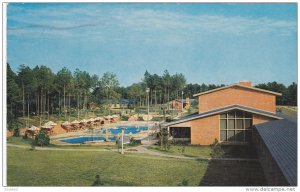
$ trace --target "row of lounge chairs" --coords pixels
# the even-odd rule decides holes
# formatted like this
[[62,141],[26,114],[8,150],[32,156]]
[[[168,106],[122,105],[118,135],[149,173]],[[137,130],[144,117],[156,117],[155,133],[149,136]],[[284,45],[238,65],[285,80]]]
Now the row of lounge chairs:
[[93,118],[87,119],[89,120],[84,119],[80,121],[74,120],[76,121],[69,122],[67,121],[61,124],[61,127],[68,132],[75,132],[81,130],[85,130],[90,128],[94,128],[102,126],[109,121],[112,122],[113,122],[117,121],[119,117],[115,115],[116,116],[109,116],[102,118],[101,117]]

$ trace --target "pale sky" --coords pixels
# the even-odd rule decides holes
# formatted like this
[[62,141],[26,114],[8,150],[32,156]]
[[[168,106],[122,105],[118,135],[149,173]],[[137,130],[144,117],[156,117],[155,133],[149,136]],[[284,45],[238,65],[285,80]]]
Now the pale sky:
[[122,86],[127,86],[142,80],[145,71],[162,75],[166,68],[171,74],[180,73],[184,74],[188,83],[199,83],[230,84],[244,80],[249,80],[256,84],[275,81],[288,85],[297,81],[297,4],[182,4],[174,3],[170,4],[154,3],[143,4],[109,3],[78,3],[74,4],[66,3],[46,3],[39,4],[10,3],[7,9],[7,59],[15,73],[22,63],[32,68],[37,65],[45,65],[52,69],[55,73],[64,66],[73,71],[77,68],[99,76],[108,71],[116,73]]

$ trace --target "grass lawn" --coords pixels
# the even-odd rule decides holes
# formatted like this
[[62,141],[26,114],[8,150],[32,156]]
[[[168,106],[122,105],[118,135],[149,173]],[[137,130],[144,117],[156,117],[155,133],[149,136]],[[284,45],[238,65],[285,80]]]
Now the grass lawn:
[[[105,149],[109,150],[113,149],[117,149],[119,147],[116,145],[90,145],[86,144],[78,145],[60,145],[50,144],[48,147],[58,148],[75,149]],[[29,138],[27,139],[23,139],[23,137],[19,136],[21,137],[8,137],[7,140],[7,144],[21,145],[30,146],[32,141],[33,140]],[[124,144],[124,148],[127,148],[131,146],[125,145]],[[51,141],[49,142],[51,143]]]
[[113,152],[85,152],[63,151],[31,151],[27,149],[8,147],[7,152],[7,182],[9,186],[91,186],[95,180],[95,176],[99,173],[104,185],[113,186],[176,186],[181,183],[184,179],[188,179],[188,185],[195,186],[199,184],[207,168],[208,162],[206,161],[166,158],[159,157],[142,154],[127,154],[123,155]]
[[210,157],[210,154],[212,150],[210,146],[188,146],[172,145],[168,151],[163,150],[159,147],[161,146],[153,146],[152,145],[151,150],[153,150],[167,154],[174,155],[180,155],[194,157],[202,156],[203,157]]
[[21,136],[19,137],[7,137],[7,144],[22,145],[29,145],[31,144],[33,140],[29,138],[27,139],[23,139],[23,137]]

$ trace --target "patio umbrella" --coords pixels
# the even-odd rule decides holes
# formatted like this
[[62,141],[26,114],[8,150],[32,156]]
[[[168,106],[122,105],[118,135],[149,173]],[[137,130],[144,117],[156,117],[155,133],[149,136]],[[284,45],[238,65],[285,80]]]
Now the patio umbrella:
[[44,129],[52,129],[54,127],[50,125],[46,125],[45,123],[45,125],[41,127]]
[[76,120],[75,120],[70,123],[72,124],[79,124],[80,122]]
[[79,122],[83,124],[84,124],[88,122],[86,119],[84,119]]
[[102,119],[99,117],[94,118],[95,121],[100,121]]
[[47,125],[54,126],[58,124],[52,121],[50,121],[44,124]]
[[63,122],[61,125],[66,126],[66,125],[70,125],[70,122],[68,121]]
[[41,129],[37,127],[32,125],[28,130],[33,131],[39,131]]

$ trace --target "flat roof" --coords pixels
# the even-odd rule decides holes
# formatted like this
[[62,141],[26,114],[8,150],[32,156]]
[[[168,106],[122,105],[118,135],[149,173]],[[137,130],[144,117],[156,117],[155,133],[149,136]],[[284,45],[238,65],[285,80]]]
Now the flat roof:
[[273,113],[266,111],[261,110],[254,108],[249,107],[240,105],[232,105],[212,110],[206,112],[200,113],[196,113],[186,116],[174,121],[165,124],[163,125],[168,126],[176,124],[185,122],[196,119],[201,118],[225,112],[233,110],[240,110],[251,113],[269,117],[276,119],[283,119],[274,113]]
[[282,94],[280,93],[267,90],[263,89],[256,88],[251,86],[247,86],[236,83],[237,84],[233,84],[228,86],[222,87],[207,91],[199,93],[193,95],[194,97],[199,96],[210,93],[225,89],[233,87],[240,87],[253,90],[266,93],[274,95],[281,96]]
[[283,174],[292,187],[297,185],[297,123],[290,121],[286,119],[281,120],[273,121],[255,125],[255,129],[257,130],[260,136],[263,141],[281,170]]

